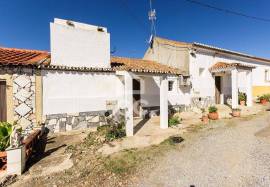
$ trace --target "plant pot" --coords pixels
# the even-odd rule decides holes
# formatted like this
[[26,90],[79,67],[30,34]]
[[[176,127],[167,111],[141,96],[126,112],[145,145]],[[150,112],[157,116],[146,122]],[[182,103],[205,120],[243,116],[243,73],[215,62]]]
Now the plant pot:
[[203,115],[201,119],[203,123],[204,124],[208,124],[209,120],[208,116],[207,115]]
[[241,106],[245,106],[245,100],[240,100],[240,104]]
[[7,165],[7,155],[6,151],[2,151],[1,153],[0,151],[0,172],[4,171],[5,169],[6,171]]
[[233,110],[232,112],[232,116],[235,117],[240,117],[240,113],[241,115],[240,110]]
[[213,120],[217,120],[218,118],[218,113],[217,112],[213,112],[208,114],[209,119]]
[[268,103],[267,99],[261,99],[260,102],[261,104],[266,105]]

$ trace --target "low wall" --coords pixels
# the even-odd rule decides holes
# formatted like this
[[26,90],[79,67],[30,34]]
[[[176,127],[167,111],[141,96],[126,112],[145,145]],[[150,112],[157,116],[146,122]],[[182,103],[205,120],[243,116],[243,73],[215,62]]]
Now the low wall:
[[113,112],[110,110],[106,111],[99,111],[81,112],[73,114],[66,114],[68,113],[60,114],[56,114],[46,115],[45,118],[45,126],[49,129],[51,133],[59,132],[63,132],[73,130],[84,129],[88,128],[101,126],[106,124],[106,116],[109,116]]

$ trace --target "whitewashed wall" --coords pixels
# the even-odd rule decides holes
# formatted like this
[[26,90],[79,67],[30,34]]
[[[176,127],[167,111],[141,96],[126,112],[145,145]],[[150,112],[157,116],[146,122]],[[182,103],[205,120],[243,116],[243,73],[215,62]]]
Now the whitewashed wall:
[[[216,55],[204,52],[197,52],[196,57],[192,57],[190,54],[190,71],[192,78],[192,82],[193,88],[190,95],[195,95],[197,94],[203,97],[208,96],[215,97],[215,82],[214,78],[208,69],[213,65],[218,62],[235,63],[239,63],[256,66],[256,67],[252,72],[253,82],[253,86],[270,86],[270,82],[265,82],[265,70],[270,68],[270,64],[256,62],[250,61],[235,57]],[[246,90],[246,77],[245,72],[238,72],[238,86],[239,90],[245,92]],[[230,83],[230,77],[224,77],[223,84],[223,88],[225,93],[229,93],[231,87],[226,85]],[[200,68],[204,68],[204,73],[201,75],[199,75]]]
[[121,107],[123,105],[122,100],[124,91],[123,84],[119,78],[115,74],[111,73],[81,73],[75,72],[43,71],[43,114],[46,115],[52,114],[71,113],[85,112],[90,111],[94,111],[107,110],[106,101],[118,101],[118,107]]
[[[153,106],[159,106],[160,104],[160,77],[156,76],[157,77],[142,77],[141,84],[142,84],[141,99],[143,103],[143,105],[148,107]],[[169,105],[181,105],[186,104],[186,105],[190,104],[190,96],[188,87],[179,87],[179,82],[177,78],[170,77],[169,80],[174,82],[172,91],[168,91],[168,99]]]
[[[55,19],[54,23],[50,23],[51,63],[53,64],[69,66],[82,67],[110,67],[110,34],[108,33],[106,28],[85,24],[74,22],[72,22],[73,26],[67,25],[67,20]],[[98,31],[98,28],[102,28],[103,32]]]

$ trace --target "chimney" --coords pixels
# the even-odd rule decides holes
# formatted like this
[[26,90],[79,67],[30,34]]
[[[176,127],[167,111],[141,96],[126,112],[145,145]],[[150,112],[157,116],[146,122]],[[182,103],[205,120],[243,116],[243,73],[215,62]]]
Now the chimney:
[[81,23],[76,22],[68,20],[59,19],[55,18],[53,23],[50,23],[50,32],[51,54],[51,65],[59,65],[81,67],[93,67],[106,68],[110,67],[110,35],[107,31],[107,28]]

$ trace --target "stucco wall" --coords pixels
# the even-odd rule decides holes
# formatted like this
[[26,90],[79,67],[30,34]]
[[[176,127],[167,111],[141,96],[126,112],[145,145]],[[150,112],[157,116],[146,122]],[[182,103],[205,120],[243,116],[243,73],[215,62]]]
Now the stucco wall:
[[168,45],[163,44],[158,42],[159,41],[154,40],[153,48],[151,48],[149,47],[145,54],[143,58],[147,60],[153,60],[158,62],[159,63],[171,66],[171,67],[175,67],[181,70],[187,74],[189,73],[189,55],[188,48],[184,47],[179,47]]
[[86,112],[91,111],[101,111],[109,109],[106,103],[108,101],[113,101],[118,107],[122,106],[122,96],[124,88],[123,89],[123,84],[119,78],[115,74],[111,73],[82,73],[78,72],[58,71],[46,71],[42,71],[43,79],[43,115],[55,114],[70,113]]
[[[190,70],[192,78],[192,82],[193,88],[191,94],[199,93],[199,95],[204,96],[209,96],[214,97],[215,93],[215,84],[214,79],[212,75],[208,69],[213,65],[218,62],[235,63],[239,63],[256,66],[256,68],[252,70],[253,83],[253,87],[260,86],[270,86],[270,82],[265,81],[265,70],[270,68],[270,64],[262,63],[248,60],[241,58],[236,57],[213,54],[205,52],[197,52],[196,57],[190,56]],[[246,73],[247,72],[243,71],[238,73],[238,87],[240,91],[245,92],[246,90]],[[224,91],[228,94],[230,90],[230,86],[228,87],[225,84],[229,84],[231,80],[229,77],[224,77],[223,86],[228,88],[224,88]],[[204,73],[200,76],[199,74],[200,68],[204,68]]]
[[56,19],[54,23],[50,23],[51,62],[53,64],[70,66],[83,67],[110,67],[110,35],[104,27],[102,32],[97,30],[100,27],[74,22],[72,22],[74,26],[68,26],[65,20]]

